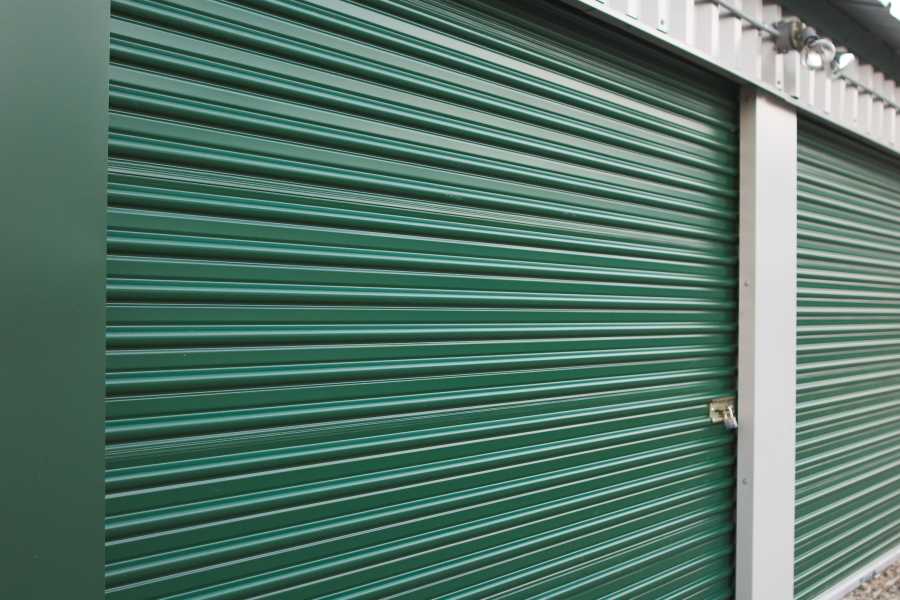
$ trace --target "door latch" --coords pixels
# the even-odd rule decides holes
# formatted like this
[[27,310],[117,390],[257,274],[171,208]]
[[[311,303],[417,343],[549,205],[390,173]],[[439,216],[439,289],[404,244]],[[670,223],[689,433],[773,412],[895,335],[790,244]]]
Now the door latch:
[[712,423],[721,423],[729,430],[735,430],[739,427],[735,411],[734,398],[729,397],[712,400],[709,404],[709,418]]

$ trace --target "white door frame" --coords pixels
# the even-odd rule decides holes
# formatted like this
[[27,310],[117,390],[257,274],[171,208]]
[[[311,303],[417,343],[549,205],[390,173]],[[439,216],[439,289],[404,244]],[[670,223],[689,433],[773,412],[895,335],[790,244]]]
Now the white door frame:
[[749,87],[741,90],[740,115],[740,169],[738,399],[736,553],[736,600],[790,600],[793,596],[794,547],[796,338],[797,224],[797,117],[794,108],[763,92]]

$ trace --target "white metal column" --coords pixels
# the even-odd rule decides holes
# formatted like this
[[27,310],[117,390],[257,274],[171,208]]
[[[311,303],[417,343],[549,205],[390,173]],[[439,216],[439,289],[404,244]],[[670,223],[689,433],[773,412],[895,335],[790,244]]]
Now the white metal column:
[[771,96],[747,87],[741,93],[740,142],[740,262],[738,385],[739,418],[737,472],[736,600],[788,600],[793,597],[795,444],[796,320],[797,158],[797,122],[795,108]]

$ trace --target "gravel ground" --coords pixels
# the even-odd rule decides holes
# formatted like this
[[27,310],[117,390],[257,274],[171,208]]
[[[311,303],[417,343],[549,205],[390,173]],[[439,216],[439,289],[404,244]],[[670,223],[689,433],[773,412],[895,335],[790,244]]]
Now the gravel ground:
[[853,592],[845,597],[844,600],[900,600],[900,560],[879,573],[873,578],[863,584]]

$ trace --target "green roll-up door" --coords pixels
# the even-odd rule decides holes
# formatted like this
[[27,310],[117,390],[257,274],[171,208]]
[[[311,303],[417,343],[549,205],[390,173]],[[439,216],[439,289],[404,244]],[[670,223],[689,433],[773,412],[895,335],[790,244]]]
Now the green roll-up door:
[[798,398],[797,429],[796,598],[813,598],[900,543],[900,301],[900,164],[814,125],[803,123],[799,133]]
[[733,435],[707,420],[708,401],[735,393],[736,105],[732,87],[650,50],[555,2],[519,2],[114,0],[110,102],[107,574],[109,598],[630,598],[728,598],[733,588]]

